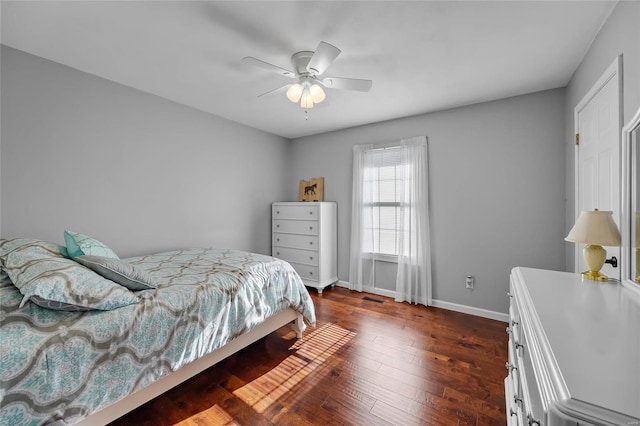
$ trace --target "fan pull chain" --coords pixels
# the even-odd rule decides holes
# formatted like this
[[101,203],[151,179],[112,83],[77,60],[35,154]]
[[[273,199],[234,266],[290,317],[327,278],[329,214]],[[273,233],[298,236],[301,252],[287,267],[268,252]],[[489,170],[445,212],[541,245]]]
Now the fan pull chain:
[[305,121],[308,121],[308,112],[309,111],[305,110]]

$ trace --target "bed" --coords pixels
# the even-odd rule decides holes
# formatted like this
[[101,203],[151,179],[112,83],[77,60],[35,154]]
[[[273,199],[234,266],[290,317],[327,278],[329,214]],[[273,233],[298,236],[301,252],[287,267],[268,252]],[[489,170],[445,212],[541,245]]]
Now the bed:
[[[35,240],[21,240],[24,244],[17,249],[7,246],[18,240],[0,240],[0,335],[0,425],[77,424],[106,424],[282,326],[291,323],[300,338],[306,324],[316,325],[313,303],[300,278],[288,263],[271,257],[235,250],[212,248],[179,250],[119,260],[124,265],[153,280],[155,288],[132,290],[108,280],[91,288],[109,288],[109,295],[92,298],[85,295],[72,301],[72,305],[95,304],[114,297],[123,306],[79,309],[42,299],[56,299],[54,290],[48,290],[44,297],[22,283],[23,276],[48,283],[67,266],[82,276],[75,284],[80,285],[95,278],[99,269],[79,263],[88,255],[70,259],[70,248]],[[26,255],[6,254],[19,252],[24,247],[33,248],[49,262],[44,272],[28,273],[30,267],[40,261]]]

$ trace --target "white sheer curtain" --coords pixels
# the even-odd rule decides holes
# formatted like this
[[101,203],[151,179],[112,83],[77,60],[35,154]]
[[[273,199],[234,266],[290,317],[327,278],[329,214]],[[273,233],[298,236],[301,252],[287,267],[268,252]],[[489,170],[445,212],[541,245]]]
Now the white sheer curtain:
[[382,233],[374,235],[376,228],[380,227],[380,218],[374,215],[375,209],[370,207],[378,202],[387,200],[380,200],[381,182],[374,179],[381,164],[387,165],[385,158],[392,158],[397,206],[395,224],[397,233],[395,243],[398,265],[396,280],[396,300],[427,305],[431,304],[431,277],[428,204],[427,143],[426,137],[422,136],[403,140],[389,150],[387,155],[381,153],[382,148],[371,145],[362,145],[354,146],[351,239],[349,282],[352,290],[362,291],[364,287],[375,287],[375,259],[381,249]]
[[403,301],[428,305],[432,304],[431,287],[431,268],[428,187],[428,170],[427,141],[425,136],[401,140],[401,147],[402,163],[406,166],[399,169],[405,174],[401,179],[400,202],[400,211],[398,229],[398,268],[396,282],[396,301]]
[[370,186],[365,187],[365,178],[366,170],[372,166],[372,157],[366,154],[374,149],[372,144],[358,145],[353,147],[353,172],[352,195],[352,208],[349,281],[351,290],[363,291],[363,286],[372,286],[375,278],[374,263],[370,257],[366,258],[365,248],[372,237],[369,233],[373,231],[371,214],[366,214],[365,205],[370,202],[372,198]]

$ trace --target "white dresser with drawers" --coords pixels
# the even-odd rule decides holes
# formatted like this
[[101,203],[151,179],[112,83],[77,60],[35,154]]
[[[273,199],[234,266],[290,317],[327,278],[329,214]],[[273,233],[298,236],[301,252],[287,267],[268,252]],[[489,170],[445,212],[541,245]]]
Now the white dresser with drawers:
[[337,282],[337,205],[333,202],[277,202],[272,204],[272,256],[282,259],[290,263],[298,273],[306,286],[316,288],[321,295],[324,288]]
[[507,328],[509,339],[507,370],[508,375],[505,381],[506,412],[508,425],[542,425],[546,426],[565,425],[640,425],[640,297],[616,282],[598,282],[581,279],[579,274],[527,268],[513,268],[510,279],[510,322]]

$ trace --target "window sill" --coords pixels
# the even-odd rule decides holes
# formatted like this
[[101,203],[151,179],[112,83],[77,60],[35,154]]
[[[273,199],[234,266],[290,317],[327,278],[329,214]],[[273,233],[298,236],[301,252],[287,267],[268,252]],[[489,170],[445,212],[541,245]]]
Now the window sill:
[[376,261],[381,261],[391,263],[398,263],[398,256],[396,255],[387,254],[375,253],[368,253],[363,256],[367,259],[370,259]]

